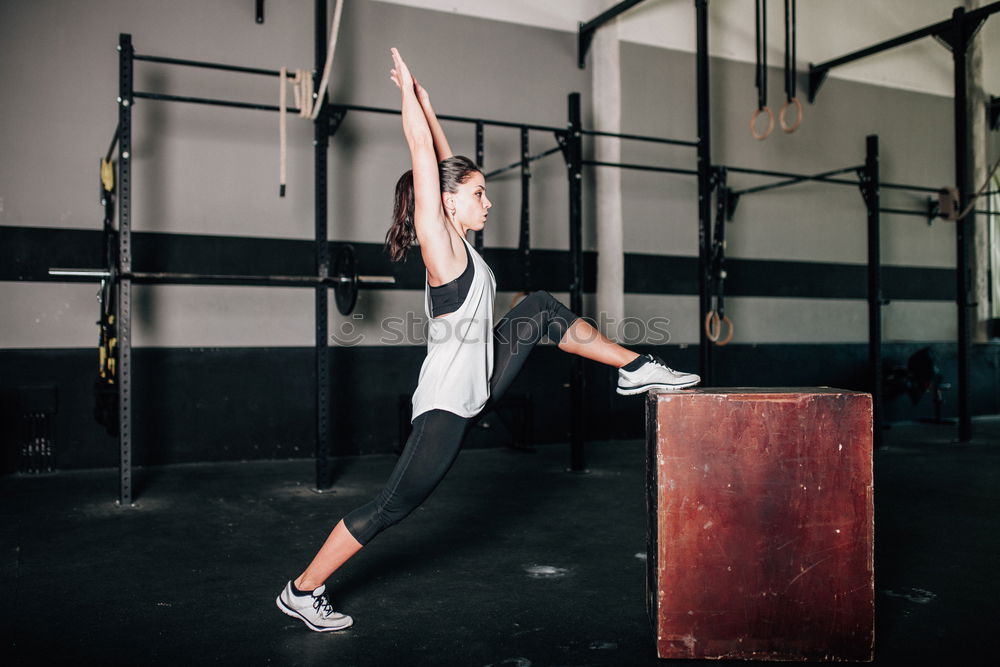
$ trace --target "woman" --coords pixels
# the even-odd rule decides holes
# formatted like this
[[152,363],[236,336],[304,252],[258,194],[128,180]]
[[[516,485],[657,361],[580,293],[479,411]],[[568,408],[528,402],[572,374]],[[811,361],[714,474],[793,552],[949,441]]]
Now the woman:
[[353,619],[334,611],[325,594],[325,580],[380,532],[403,519],[426,499],[454,462],[468,427],[489,403],[503,394],[544,332],[561,350],[619,368],[618,394],[637,394],[653,388],[678,389],[699,383],[698,375],[674,372],[652,355],[642,356],[610,341],[544,291],[529,294],[493,327],[493,303],[496,285],[491,270],[466,239],[467,232],[484,229],[492,203],[487,197],[484,176],[468,158],[453,155],[426,92],[412,76],[396,49],[392,49],[391,78],[401,91],[403,128],[414,167],[397,182],[393,224],[386,237],[393,262],[404,258],[408,248],[416,241],[426,268],[425,309],[429,318],[428,351],[413,398],[412,432],[388,483],[374,500],[348,514],[336,526],[305,571],[286,585],[276,602],[281,611],[304,622],[310,629],[321,632],[348,628]]

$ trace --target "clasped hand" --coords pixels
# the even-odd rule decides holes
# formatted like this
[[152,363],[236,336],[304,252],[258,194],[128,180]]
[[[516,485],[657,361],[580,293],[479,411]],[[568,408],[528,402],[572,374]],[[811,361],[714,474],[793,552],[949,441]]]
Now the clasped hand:
[[390,77],[397,87],[404,91],[404,86],[407,88],[412,88],[419,101],[424,102],[430,98],[427,92],[411,74],[408,67],[396,48],[391,48],[390,50],[394,66],[390,73]]

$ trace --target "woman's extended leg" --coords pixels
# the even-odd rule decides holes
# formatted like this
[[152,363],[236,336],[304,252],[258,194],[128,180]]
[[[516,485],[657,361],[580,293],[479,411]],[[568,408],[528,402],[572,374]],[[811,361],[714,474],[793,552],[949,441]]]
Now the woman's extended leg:
[[[458,454],[469,420],[443,410],[431,410],[420,415],[413,421],[413,429],[398,461],[385,486],[375,499],[351,512],[336,525],[305,571],[289,584],[278,600],[278,605],[286,614],[297,616],[311,628],[318,631],[341,629],[350,625],[350,618],[335,614],[324,596],[323,584],[334,572],[380,532],[403,519],[426,499],[451,467]],[[337,621],[336,616],[345,619],[346,625]]]
[[507,390],[536,344],[545,336],[557,343],[561,350],[619,368],[628,364],[638,358],[639,354],[615,343],[604,336],[585,320],[576,315],[546,291],[536,291],[529,294],[503,317],[494,327],[494,370],[491,382],[491,399],[495,401]]
[[345,522],[342,518],[332,531],[305,571],[294,580],[295,587],[302,591],[311,591],[322,585],[330,575],[360,550],[363,546],[346,528]]
[[548,292],[538,291],[529,294],[500,320],[494,327],[494,369],[491,381],[491,402],[495,403],[507,390],[536,344],[546,335],[564,351],[619,368],[618,394],[635,394],[655,388],[681,388],[695,385],[700,379],[696,375],[676,372],[666,366],[658,359],[649,355],[642,356],[608,339],[585,320],[573,313]]
[[625,366],[639,357],[638,353],[623,347],[607,338],[583,318],[577,318],[558,342],[558,349],[596,361],[619,368]]
[[537,343],[546,335],[554,342],[559,342],[579,318],[550,294],[544,291],[536,291],[528,294],[494,326],[494,367],[491,379],[491,403],[497,401],[508,389]]
[[294,582],[300,590],[310,590],[324,583],[331,574],[380,532],[402,520],[426,499],[451,467],[459,452],[467,420],[447,411],[432,410],[418,416],[403,451],[388,481],[376,498],[346,515],[335,527],[309,566]]

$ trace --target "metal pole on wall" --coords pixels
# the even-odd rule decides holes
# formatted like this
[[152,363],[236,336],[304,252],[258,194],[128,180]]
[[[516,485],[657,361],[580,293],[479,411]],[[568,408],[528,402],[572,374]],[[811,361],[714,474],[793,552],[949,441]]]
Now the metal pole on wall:
[[881,345],[882,341],[882,316],[881,309],[884,302],[881,286],[880,217],[880,193],[879,144],[877,135],[869,135],[866,139],[866,158],[862,176],[862,192],[867,208],[868,270],[869,375],[873,407],[873,445],[877,448],[881,443],[883,394],[881,373],[882,363]]
[[[329,305],[329,294],[327,285],[320,285],[315,291],[315,322],[316,336],[315,355],[317,415],[316,436],[316,489],[321,490],[328,489],[332,482],[332,473],[329,462],[330,434],[329,421],[330,392],[328,327]],[[315,256],[317,275],[324,278],[330,275],[330,258],[327,228],[328,203],[327,196],[327,176],[329,135],[330,131],[328,97],[326,92],[324,99],[315,101],[322,106],[314,124],[315,198]],[[315,78],[321,76],[326,60],[327,24],[326,0],[315,0]]]
[[[581,102],[579,93],[571,93],[568,97],[568,129],[567,144],[569,191],[569,232],[571,271],[570,294],[570,308],[574,313],[581,314],[583,310],[582,298],[583,284],[582,219],[582,139]],[[571,383],[571,471],[582,472],[586,469],[583,436],[584,371],[582,358],[574,356]]]
[[[476,165],[480,170],[484,170],[484,123],[480,120],[475,123],[475,143]],[[474,235],[474,245],[477,251],[481,253],[484,247],[484,235],[483,230],[477,230]]]
[[[958,337],[957,379],[958,389],[957,403],[959,422],[959,440],[965,442],[972,438],[970,403],[969,362],[971,339],[970,259],[971,253],[970,243],[975,229],[975,212],[970,210],[964,218],[956,221],[956,262]],[[959,6],[953,13],[953,30],[950,39],[953,57],[956,185],[959,191],[959,210],[966,205],[973,191],[968,164],[969,155],[968,114],[967,50],[970,34],[964,22],[965,9]]]
[[712,347],[703,326],[710,307],[709,298],[710,245],[709,232],[711,220],[712,169],[710,143],[710,105],[708,37],[708,0],[695,0],[696,12],[696,34],[697,50],[696,57],[698,149],[697,147],[699,258],[698,264],[699,308],[699,371],[704,385],[712,384]]
[[131,192],[130,188],[131,172],[131,113],[133,97],[133,60],[134,52],[129,34],[119,34],[119,138],[118,142],[119,248],[117,265],[118,291],[118,322],[117,368],[119,412],[120,486],[119,504],[123,507],[131,506],[133,499],[132,490],[131,375],[132,371],[131,320],[131,279],[126,277],[131,271]]

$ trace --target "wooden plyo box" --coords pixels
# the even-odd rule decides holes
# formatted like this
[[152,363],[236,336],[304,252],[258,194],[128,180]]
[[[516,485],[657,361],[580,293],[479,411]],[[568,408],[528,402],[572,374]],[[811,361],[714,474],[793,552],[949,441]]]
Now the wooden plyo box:
[[872,660],[874,635],[872,409],[870,394],[825,388],[739,388],[650,393],[647,399],[648,604],[660,658],[722,658],[764,660]]

